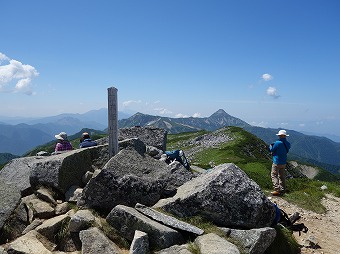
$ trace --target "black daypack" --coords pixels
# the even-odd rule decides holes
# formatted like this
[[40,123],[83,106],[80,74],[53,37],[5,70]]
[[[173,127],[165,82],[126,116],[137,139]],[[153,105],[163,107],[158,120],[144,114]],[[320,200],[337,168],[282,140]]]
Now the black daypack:
[[298,212],[296,212],[292,215],[289,217],[287,213],[283,210],[281,209],[275,204],[276,213],[276,217],[274,223],[275,224],[279,223],[280,224],[289,229],[293,231],[299,232],[299,235],[301,235],[301,232],[306,233],[308,232],[308,228],[302,223],[301,223],[296,224],[295,222],[301,218],[301,217]]

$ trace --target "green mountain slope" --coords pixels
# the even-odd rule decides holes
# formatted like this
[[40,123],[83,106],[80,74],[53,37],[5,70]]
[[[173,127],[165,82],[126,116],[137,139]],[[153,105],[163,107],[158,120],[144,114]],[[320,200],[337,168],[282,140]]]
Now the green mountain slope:
[[1,166],[5,164],[9,161],[13,159],[18,158],[18,156],[8,153],[0,153],[0,168],[1,170]]
[[[325,169],[335,174],[340,174],[340,144],[333,141],[327,138],[323,137],[305,135],[301,133],[297,132],[293,130],[287,130],[290,136],[289,135],[288,139],[292,146],[289,154],[289,158],[299,160],[303,162],[316,165]],[[247,126],[243,128],[252,133],[266,142],[268,145],[277,139],[275,135],[278,131],[278,129],[256,127],[252,126]]]
[[[203,118],[195,118],[191,117],[185,118],[171,118],[156,116],[146,115],[139,113],[136,114],[127,119],[119,120],[119,128],[131,127],[136,125],[141,126],[152,126],[165,129],[169,134],[173,134],[185,132],[189,132],[201,130],[212,131],[228,126],[232,126],[241,127],[261,139],[268,144],[274,142],[277,138],[276,134],[278,129],[256,127],[252,126],[241,120],[226,113],[224,110],[220,109],[210,116]],[[340,143],[335,142],[327,138],[315,136],[307,135],[291,130],[286,130],[290,133],[289,140],[292,146],[289,156],[297,160],[307,163],[316,165],[336,174],[340,174]]]
[[[201,131],[188,133],[168,134],[167,150],[182,149],[188,158],[194,171],[196,166],[209,170],[213,170],[214,165],[225,163],[234,163],[246,172],[248,176],[258,183],[263,190],[268,193],[272,190],[272,186],[270,177],[271,163],[271,158],[267,150],[267,146],[265,142],[254,135],[238,127],[226,127],[213,132]],[[326,171],[319,169],[319,179],[328,179],[333,182],[309,179],[301,173],[301,165],[295,166],[287,165],[288,177],[287,181],[288,191],[284,198],[304,208],[318,212],[324,212],[325,208],[321,204],[321,200],[325,193],[332,193],[337,196],[340,196],[340,183],[335,176]],[[326,185],[328,189],[324,191],[320,190],[322,185]]]

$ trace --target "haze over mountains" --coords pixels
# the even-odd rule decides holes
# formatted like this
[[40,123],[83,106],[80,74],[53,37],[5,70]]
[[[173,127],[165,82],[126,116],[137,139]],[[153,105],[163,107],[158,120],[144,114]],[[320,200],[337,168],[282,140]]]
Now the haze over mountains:
[[[99,130],[105,130],[107,127],[107,109],[92,110],[84,114],[65,114],[37,119],[5,119],[0,117],[0,137],[2,141],[0,144],[0,153],[9,153],[17,155],[21,155],[37,146],[48,142],[54,139],[54,135],[61,131],[65,131],[70,135],[74,134],[85,128],[89,128]],[[186,118],[174,118],[155,116],[138,113],[131,116],[123,112],[119,112],[119,128],[138,126],[153,126],[167,130],[169,134],[173,133],[188,132],[202,130],[212,131],[227,126],[234,126],[241,127],[265,141],[268,144],[276,140],[276,134],[279,129],[268,128],[264,128],[252,126],[240,119],[227,114],[224,110],[220,109],[209,117],[199,118],[190,117]],[[307,135],[289,129],[289,140],[292,144],[292,148],[290,154],[291,158],[297,159],[304,158],[305,161],[315,165],[318,165],[334,173],[338,173],[340,166],[340,143],[335,142],[325,137]],[[26,122],[18,124],[24,120]]]

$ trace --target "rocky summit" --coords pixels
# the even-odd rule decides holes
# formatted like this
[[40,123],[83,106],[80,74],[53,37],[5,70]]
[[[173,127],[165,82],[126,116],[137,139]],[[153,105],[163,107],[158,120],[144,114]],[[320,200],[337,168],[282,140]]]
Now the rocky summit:
[[[0,171],[0,254],[13,253],[29,254],[46,253],[82,253],[86,254],[115,253],[160,253],[164,254],[181,253],[191,253],[195,250],[200,254],[217,253],[264,253],[276,237],[276,230],[271,227],[275,218],[275,206],[264,194],[259,186],[234,164],[222,164],[209,171],[201,170],[187,170],[180,162],[166,163],[165,152],[167,132],[157,128],[132,127],[120,131],[119,144],[119,152],[109,159],[107,139],[98,140],[98,146],[74,150],[51,156],[34,156],[14,159]],[[186,222],[191,217],[199,217],[215,226],[220,233],[206,232],[198,226]]]

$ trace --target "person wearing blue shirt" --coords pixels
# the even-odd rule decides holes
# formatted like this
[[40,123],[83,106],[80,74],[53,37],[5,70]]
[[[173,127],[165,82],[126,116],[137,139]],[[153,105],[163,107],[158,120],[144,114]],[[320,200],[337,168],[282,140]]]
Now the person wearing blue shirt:
[[90,147],[93,146],[97,146],[97,142],[96,141],[92,141],[89,134],[86,132],[85,131],[82,135],[81,140],[80,138],[80,143],[79,147],[82,148]]
[[288,136],[285,130],[280,130],[276,135],[280,138],[269,146],[269,149],[273,157],[272,162],[273,160],[271,171],[271,177],[273,185],[274,191],[271,192],[272,195],[278,195],[283,194],[286,190],[286,184],[285,169],[287,161],[287,153],[288,153],[291,146],[289,142],[287,141],[286,137]]

